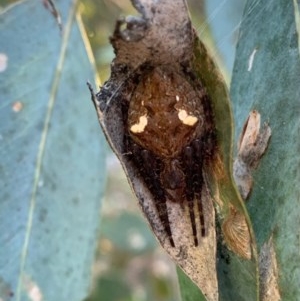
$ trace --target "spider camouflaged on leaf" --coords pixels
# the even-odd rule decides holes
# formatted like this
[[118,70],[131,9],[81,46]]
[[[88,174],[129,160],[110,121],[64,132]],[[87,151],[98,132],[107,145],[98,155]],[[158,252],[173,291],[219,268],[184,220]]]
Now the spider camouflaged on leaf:
[[111,66],[111,78],[104,85],[96,96],[90,88],[101,126],[109,143],[120,160],[141,208],[159,242],[172,258],[199,287],[208,300],[218,300],[218,288],[216,272],[216,248],[215,215],[212,199],[208,191],[207,184],[202,172],[204,162],[208,161],[214,150],[214,126],[211,121],[212,109],[204,88],[191,68],[193,53],[194,36],[184,0],[168,1],[160,0],[159,11],[154,1],[132,1],[143,17],[132,17],[118,21],[111,41],[115,50],[116,56]]
[[[159,0],[159,7],[155,1],[147,0],[132,0],[133,4],[142,15],[141,17],[130,17],[118,21],[111,41],[116,54],[111,67],[111,77],[96,95],[90,86],[93,101],[103,130],[110,145],[120,160],[141,208],[159,242],[172,258],[199,287],[209,301],[218,301],[218,287],[216,267],[216,233],[214,199],[225,241],[230,249],[241,257],[256,260],[255,240],[245,206],[237,190],[232,177],[232,116],[227,89],[223,79],[203,44],[199,40],[192,28],[184,0]],[[257,270],[254,262],[251,272]]]
[[[201,193],[204,179],[202,174],[203,166],[211,158],[214,147],[214,131],[212,114],[209,99],[200,83],[196,89],[179,73],[168,66],[160,66],[144,73],[133,93],[128,107],[128,117],[124,121],[127,126],[129,134],[125,136],[127,148],[126,152],[131,154],[133,160],[154,197],[160,219],[170,240],[170,244],[175,247],[167,211],[166,199],[183,204],[187,201],[188,205],[195,246],[198,246],[198,236],[205,236],[205,219],[202,208]],[[200,219],[200,235],[197,231],[194,210],[198,210]]]

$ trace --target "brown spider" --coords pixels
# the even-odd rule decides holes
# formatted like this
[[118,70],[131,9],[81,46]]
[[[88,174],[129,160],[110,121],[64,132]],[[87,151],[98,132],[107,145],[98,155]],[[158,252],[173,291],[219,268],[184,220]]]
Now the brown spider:
[[203,170],[213,155],[214,145],[214,133],[213,118],[208,97],[205,90],[193,76],[182,70],[175,70],[167,66],[160,66],[151,69],[141,75],[132,95],[124,115],[127,132],[124,143],[127,153],[131,153],[131,159],[136,166],[155,200],[155,204],[160,220],[169,239],[171,246],[175,246],[172,235],[167,209],[166,200],[183,204],[187,202],[189,211],[195,247],[199,244],[194,210],[199,210],[201,236],[205,236],[206,232],[201,200],[201,192],[203,184]]

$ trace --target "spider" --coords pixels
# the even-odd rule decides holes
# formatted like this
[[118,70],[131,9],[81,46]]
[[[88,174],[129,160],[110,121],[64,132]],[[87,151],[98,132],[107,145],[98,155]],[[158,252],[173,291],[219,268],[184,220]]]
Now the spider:
[[[203,171],[210,161],[214,153],[215,144],[214,139],[214,125],[210,102],[205,90],[193,75],[179,68],[161,65],[152,68],[141,75],[130,99],[125,116],[125,128],[124,143],[127,153],[131,153],[131,158],[148,188],[154,197],[155,205],[162,225],[172,247],[175,247],[166,204],[167,200],[179,203],[183,206],[188,205],[193,237],[195,247],[199,244],[198,237],[206,236],[205,219],[202,208],[201,193],[204,182]],[[200,228],[201,233],[197,233],[195,210],[199,210]]]

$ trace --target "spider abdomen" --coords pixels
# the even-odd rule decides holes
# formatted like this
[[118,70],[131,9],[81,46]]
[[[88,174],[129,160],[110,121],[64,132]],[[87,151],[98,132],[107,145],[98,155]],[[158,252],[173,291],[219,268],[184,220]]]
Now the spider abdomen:
[[204,121],[204,110],[201,97],[203,91],[196,91],[192,85],[180,74],[165,66],[161,66],[155,68],[143,75],[133,93],[129,104],[128,117],[128,129],[131,136],[134,141],[146,149],[161,157],[174,158],[180,155],[184,147],[188,145],[195,138],[203,135],[206,130],[206,125]]

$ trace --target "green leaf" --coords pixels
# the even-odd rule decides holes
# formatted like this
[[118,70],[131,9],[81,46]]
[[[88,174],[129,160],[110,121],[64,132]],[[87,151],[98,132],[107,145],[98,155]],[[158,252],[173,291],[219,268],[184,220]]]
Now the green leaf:
[[9,8],[0,15],[1,66],[0,79],[0,117],[1,151],[0,172],[0,300],[33,300],[32,294],[42,295],[43,300],[81,300],[86,296],[90,282],[90,270],[95,249],[99,219],[100,202],[105,177],[103,139],[99,134],[98,126],[93,107],[87,96],[86,81],[94,79],[94,70],[90,63],[76,18],[76,3],[72,1],[60,1],[58,8],[61,15],[63,31],[61,32],[53,13],[40,1],[25,1]]
[[300,57],[299,38],[300,34],[299,15],[299,1],[261,1],[249,0],[246,6],[238,44],[231,89],[232,99],[234,103],[236,122],[236,135],[240,133],[242,125],[251,109],[257,109],[261,114],[263,120],[268,121],[272,129],[272,136],[267,152],[254,176],[254,185],[251,198],[248,202],[248,207],[259,247],[260,247],[272,237],[279,271],[279,289],[282,300],[298,300],[300,295],[299,281],[300,277],[299,263],[300,259],[299,246],[300,211],[299,194],[300,190],[299,186],[300,178],[299,168],[300,164],[299,150],[300,106],[299,102],[300,88]]
[[178,279],[181,295],[183,301],[205,301],[207,300],[195,283],[193,283],[187,275],[178,267],[177,266],[177,271]]
[[[216,201],[218,198],[218,193],[222,203],[220,211],[226,219],[230,212],[228,208],[232,205],[242,213],[246,219],[250,234],[252,246],[252,261],[243,259],[232,253],[228,254],[224,257],[221,250],[218,255],[220,257],[218,263],[218,277],[220,300],[258,300],[258,267],[255,240],[252,231],[252,227],[242,199],[235,186],[232,176],[232,149],[233,119],[230,101],[226,86],[220,72],[214,64],[210,55],[201,41],[196,41],[194,53],[196,58],[194,65],[196,71],[211,98],[215,117],[218,145],[224,166],[224,176],[216,180],[212,179],[210,184],[213,190]],[[236,252],[233,245],[228,246]],[[240,246],[237,242],[237,249],[239,250]],[[224,236],[227,234],[223,231]]]

